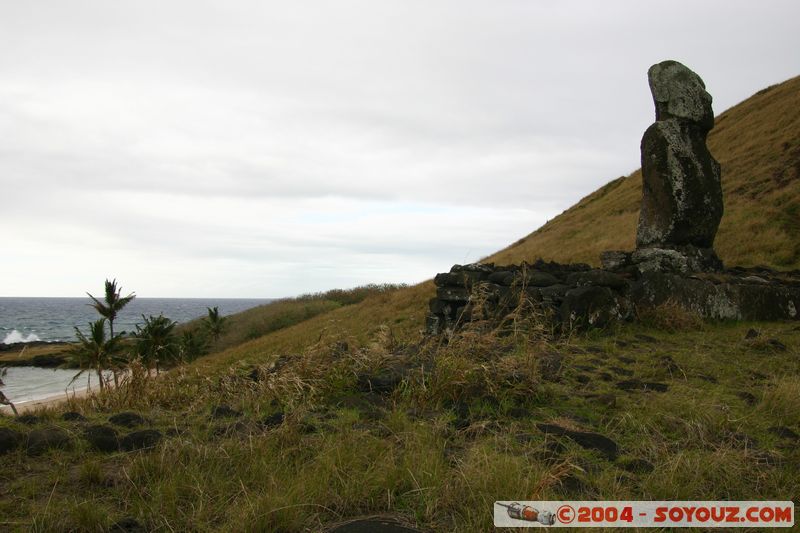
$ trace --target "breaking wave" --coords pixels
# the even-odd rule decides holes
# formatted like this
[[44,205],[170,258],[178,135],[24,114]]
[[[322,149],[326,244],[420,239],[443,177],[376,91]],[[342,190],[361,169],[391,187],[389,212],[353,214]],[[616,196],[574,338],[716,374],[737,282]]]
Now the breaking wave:
[[39,336],[33,333],[26,336],[19,332],[19,331],[15,329],[8,333],[5,337],[2,342],[3,344],[26,343],[35,342],[41,340]]

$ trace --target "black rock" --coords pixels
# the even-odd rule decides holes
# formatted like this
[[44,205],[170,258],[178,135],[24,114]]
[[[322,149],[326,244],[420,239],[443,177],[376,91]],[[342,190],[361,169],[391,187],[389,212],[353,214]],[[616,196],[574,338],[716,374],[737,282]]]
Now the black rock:
[[445,327],[445,319],[443,315],[438,314],[428,313],[425,319],[425,335],[436,336],[440,334],[444,331]]
[[437,296],[440,300],[448,302],[462,302],[466,303],[469,299],[470,295],[470,291],[468,289],[459,287],[451,287],[439,287],[437,290]]
[[437,315],[445,314],[449,313],[449,304],[437,298],[433,298],[429,300],[429,309],[432,314]]
[[87,427],[84,431],[84,437],[92,446],[96,450],[107,453],[114,452],[119,450],[119,444],[118,433],[113,427],[106,425],[94,425]]
[[605,455],[609,459],[615,459],[618,453],[618,444],[609,438],[597,433],[570,430],[557,425],[552,424],[538,423],[537,428],[547,434],[551,434],[559,436],[565,436],[571,439],[584,448],[597,450]]
[[689,274],[693,272],[717,272],[722,270],[723,266],[722,262],[711,248],[699,248],[690,245],[682,246],[665,244],[663,245],[638,248],[632,255],[632,260],[635,266],[629,267],[635,270],[634,278],[639,278],[640,274],[655,272]]
[[494,271],[494,263],[472,263],[470,264],[462,265],[456,264],[451,267],[451,272],[469,272],[482,273],[488,275]]
[[516,276],[515,272],[507,271],[500,271],[492,273],[488,277],[488,281],[501,285],[506,286],[511,286],[514,282]]
[[616,290],[622,290],[628,287],[628,282],[622,277],[614,273],[603,270],[596,269],[585,272],[577,272],[569,275],[566,282],[568,285],[581,286],[585,286],[590,285],[606,287]]
[[279,426],[284,422],[285,416],[283,412],[277,412],[272,414],[265,417],[262,421],[262,426],[266,428],[271,428]]
[[383,417],[382,407],[384,407],[386,401],[384,396],[377,393],[359,393],[345,397],[338,403],[340,407],[357,411],[360,418],[372,420],[377,420]]
[[526,285],[533,287],[551,287],[558,284],[559,282],[558,278],[551,274],[546,272],[534,271],[528,273],[526,277]]
[[116,425],[131,428],[136,426],[145,424],[145,419],[137,413],[133,412],[124,412],[113,415],[109,418],[109,422]]
[[83,415],[77,412],[71,411],[70,412],[66,412],[62,414],[61,419],[65,421],[84,421],[87,419]]
[[585,494],[591,489],[591,485],[586,482],[583,478],[573,473],[570,473],[559,480],[561,490],[563,493],[575,495],[581,494]]
[[568,325],[580,327],[596,327],[601,328],[616,322],[622,315],[620,307],[611,290],[607,287],[591,286],[585,286],[569,290],[565,295],[559,311],[562,322]]
[[667,355],[664,355],[659,358],[660,362],[664,367],[670,374],[678,372],[680,368],[671,356]]
[[147,533],[147,529],[139,521],[132,517],[124,517],[111,525],[110,530],[111,533]]
[[470,412],[469,405],[463,401],[444,401],[444,407],[451,409],[455,413],[457,417],[464,418],[470,418]]
[[800,440],[800,435],[799,435],[791,429],[785,426],[774,426],[767,429],[767,431],[781,438],[786,439],[793,440],[797,441]]
[[747,332],[745,336],[745,339],[752,339],[757,338],[760,334],[760,332],[752,328],[750,328]]
[[163,437],[162,433],[156,429],[146,429],[132,432],[127,435],[120,440],[120,445],[123,450],[129,451],[153,448],[160,442]]
[[752,393],[745,391],[739,391],[735,395],[744,401],[749,405],[753,405],[757,403],[757,398]]
[[50,449],[65,448],[69,446],[70,442],[69,435],[63,430],[57,427],[45,427],[47,428],[36,429],[32,430],[28,435],[26,446],[27,453],[30,455],[39,455]]
[[767,341],[768,345],[772,348],[778,351],[786,351],[787,349],[786,345],[777,339],[772,338]]
[[24,436],[19,432],[10,428],[0,427],[0,456],[14,450],[20,445],[23,440]]
[[553,439],[546,439],[542,444],[542,449],[536,453],[536,457],[546,462],[550,462],[551,463],[560,460],[560,456],[566,451],[566,446],[557,440]]
[[758,466],[764,465],[774,467],[783,465],[784,460],[782,456],[776,453],[769,451],[757,450],[752,453],[752,457],[755,461],[755,464]]
[[438,287],[453,286],[455,287],[464,286],[464,277],[458,274],[454,273],[438,273],[434,278],[434,284]]
[[654,469],[654,465],[648,461],[643,459],[635,458],[637,459],[630,459],[624,460],[619,462],[619,466],[623,469],[629,472],[633,473],[644,474],[652,472]]
[[523,444],[527,444],[531,442],[535,442],[541,438],[539,435],[531,433],[518,433],[513,436],[519,443]]
[[404,379],[404,374],[403,369],[399,368],[392,368],[382,369],[375,373],[369,374],[362,374],[357,376],[357,386],[359,391],[367,393],[388,394],[392,392]]
[[570,287],[559,283],[551,286],[539,288],[539,293],[543,302],[551,304],[559,304]]
[[236,418],[241,416],[243,414],[241,412],[234,409],[227,405],[218,405],[213,407],[211,411],[211,418]]
[[260,368],[258,366],[254,366],[248,373],[248,378],[253,381],[255,382],[259,382],[261,381],[263,376],[262,375]]
[[612,271],[622,269],[630,264],[631,256],[630,252],[620,251],[603,251],[601,254],[601,264],[603,269]]
[[28,414],[22,414],[15,419],[19,422],[28,425],[34,425],[40,423],[40,418],[34,415]]

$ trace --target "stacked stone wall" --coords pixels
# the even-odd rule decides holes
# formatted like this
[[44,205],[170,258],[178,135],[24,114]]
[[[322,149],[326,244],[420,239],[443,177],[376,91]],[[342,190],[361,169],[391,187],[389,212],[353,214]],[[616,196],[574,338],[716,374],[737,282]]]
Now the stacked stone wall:
[[511,265],[477,264],[452,266],[450,272],[437,274],[435,278],[436,296],[430,300],[426,331],[432,334],[454,331],[470,321],[493,319],[499,322],[523,303],[531,304],[559,328],[602,328],[618,322],[634,319],[638,310],[671,303],[704,318],[746,320],[800,319],[800,271],[782,273],[762,268],[737,268],[710,273],[684,273],[677,271],[653,271],[649,262],[637,266],[622,252],[604,255],[604,264],[609,268],[595,269],[585,264],[562,264],[540,261],[531,264]]

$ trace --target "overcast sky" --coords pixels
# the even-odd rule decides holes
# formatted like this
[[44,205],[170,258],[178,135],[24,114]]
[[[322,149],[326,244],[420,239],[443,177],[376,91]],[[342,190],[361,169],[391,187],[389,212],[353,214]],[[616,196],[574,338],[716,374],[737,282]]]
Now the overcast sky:
[[523,237],[601,185],[639,167],[639,141],[654,114],[646,78],[647,67],[666,58],[680,60],[704,78],[717,114],[765,87],[800,74],[800,1],[681,1],[389,0],[339,1],[10,1],[0,1],[0,232],[0,296],[82,296],[86,291],[101,292],[104,278],[116,277],[124,288],[145,297],[276,297],[374,282],[419,282],[456,263],[473,262]]

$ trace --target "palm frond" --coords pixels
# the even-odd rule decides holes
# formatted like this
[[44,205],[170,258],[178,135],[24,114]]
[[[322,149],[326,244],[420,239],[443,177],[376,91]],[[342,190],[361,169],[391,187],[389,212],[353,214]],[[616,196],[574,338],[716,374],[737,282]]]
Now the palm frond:
[[65,388],[69,388],[83,373],[90,369],[82,369],[77,373],[75,374]]

